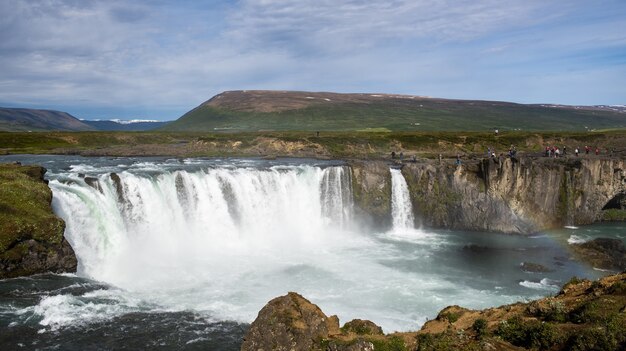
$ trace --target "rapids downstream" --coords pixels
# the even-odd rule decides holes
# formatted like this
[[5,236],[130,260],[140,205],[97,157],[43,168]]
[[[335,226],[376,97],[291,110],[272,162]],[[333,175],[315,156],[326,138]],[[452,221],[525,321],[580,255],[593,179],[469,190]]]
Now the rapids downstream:
[[[163,348],[237,350],[247,326],[268,300],[295,290],[325,310],[338,315],[343,323],[354,318],[372,319],[388,332],[414,330],[448,304],[457,304],[476,309],[552,294],[573,275],[592,278],[604,274],[571,260],[565,248],[572,237],[585,238],[626,232],[619,224],[568,229],[529,237],[458,231],[430,231],[416,228],[407,185],[400,171],[392,168],[392,228],[381,233],[361,225],[353,202],[351,168],[342,162],[299,159],[260,160],[246,159],[89,158],[62,156],[0,156],[0,161],[18,160],[47,167],[55,212],[67,222],[65,235],[79,259],[78,273],[67,275],[46,275],[0,281],[0,345],[28,349],[51,349],[63,345],[63,349],[106,348]],[[552,269],[548,273],[528,273],[519,269],[522,262],[536,262]]]

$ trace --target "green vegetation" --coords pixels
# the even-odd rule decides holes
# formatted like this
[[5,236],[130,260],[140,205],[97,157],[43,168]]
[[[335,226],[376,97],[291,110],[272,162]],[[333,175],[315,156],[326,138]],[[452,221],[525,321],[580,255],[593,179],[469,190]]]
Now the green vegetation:
[[475,332],[478,339],[482,339],[483,337],[487,335],[487,320],[486,320],[482,318],[477,318],[474,322],[472,326],[472,330]]
[[607,221],[626,221],[626,210],[618,209],[608,209],[603,211],[602,212],[602,220]]
[[407,349],[405,344],[403,340],[399,337],[395,336],[392,336],[383,340],[376,339],[372,339],[368,340],[374,345],[374,350],[381,351],[406,351]]
[[318,136],[315,132],[290,131],[285,132],[208,133],[192,132],[48,132],[18,133],[0,132],[0,153],[27,153],[38,154],[45,153],[122,156],[148,156],[161,155],[190,157],[195,156],[289,156],[355,158],[388,158],[391,151],[403,151],[407,158],[411,155],[436,158],[439,153],[449,157],[471,154],[483,154],[488,146],[504,153],[513,144],[521,152],[539,153],[547,145],[565,145],[570,150],[587,144],[597,146],[605,150],[614,148],[621,153],[626,142],[626,132],[591,133],[587,132],[544,132],[540,133],[520,132],[501,133],[498,137],[489,132],[323,132]]
[[461,317],[462,313],[458,312],[447,312],[449,313],[444,313],[439,316],[438,315],[438,319],[447,319],[450,323],[454,323]]
[[24,240],[33,239],[44,242],[59,244],[63,239],[64,222],[54,215],[50,206],[52,195],[50,190],[42,179],[42,168],[34,166],[24,166],[0,164],[0,259],[7,259],[17,255],[21,256],[26,248],[19,245]]
[[520,317],[516,316],[500,323],[495,332],[496,335],[516,346],[527,348],[532,348],[542,350],[547,350],[561,341],[562,337],[552,323],[546,322],[541,322],[537,320],[524,320]]
[[[436,319],[425,325],[421,332],[416,335],[417,350],[483,350],[487,348],[493,349],[512,350],[511,345],[531,350],[568,350],[589,351],[593,350],[614,351],[626,349],[626,275],[622,274],[605,278],[594,282],[572,278],[557,296],[534,301],[527,304],[518,303],[480,312],[468,318],[456,319],[455,324],[450,324],[449,311],[443,310]],[[442,330],[442,326],[446,328],[444,332],[428,332],[428,330]]]

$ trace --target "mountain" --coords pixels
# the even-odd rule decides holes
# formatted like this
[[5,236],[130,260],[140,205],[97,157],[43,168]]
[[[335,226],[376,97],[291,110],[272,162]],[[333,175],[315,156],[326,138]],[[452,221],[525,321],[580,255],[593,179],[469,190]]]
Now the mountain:
[[560,130],[579,131],[605,129],[626,128],[626,110],[615,106],[575,106],[536,104],[522,104],[494,101],[458,100],[405,95],[381,94],[349,94],[318,92],[280,91],[259,91],[246,90],[222,92],[161,129],[172,131],[234,131],[291,130],[326,131],[333,130],[394,131],[461,131],[482,131],[495,129],[535,131]]
[[95,128],[85,123],[65,112],[50,110],[29,109],[17,108],[0,108],[0,131],[46,131],[50,130],[61,131],[86,131],[95,130]]
[[169,121],[165,122],[161,121],[147,120],[132,120],[128,121],[122,120],[82,120],[82,122],[91,126],[98,130],[105,131],[146,131],[156,129],[164,126],[169,123]]

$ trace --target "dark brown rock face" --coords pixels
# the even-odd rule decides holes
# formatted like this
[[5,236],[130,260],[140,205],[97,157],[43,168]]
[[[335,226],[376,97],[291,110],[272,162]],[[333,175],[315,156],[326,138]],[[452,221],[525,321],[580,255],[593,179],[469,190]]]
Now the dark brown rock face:
[[9,278],[49,272],[54,273],[75,272],[77,267],[77,260],[74,252],[65,238],[60,245],[30,239],[19,243],[12,248],[1,255],[0,264],[0,278]]
[[286,295],[273,299],[262,309],[246,334],[241,349],[243,351],[263,351],[314,350],[319,349],[321,341],[331,335],[340,333],[338,319],[334,317],[327,317],[319,308],[297,293],[291,292]]

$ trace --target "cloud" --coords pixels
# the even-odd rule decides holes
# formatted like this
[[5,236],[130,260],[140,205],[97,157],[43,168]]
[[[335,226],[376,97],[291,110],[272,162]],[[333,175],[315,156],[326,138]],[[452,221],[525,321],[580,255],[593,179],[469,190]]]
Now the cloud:
[[[575,95],[580,103],[624,103],[626,92],[609,76],[624,72],[626,6],[617,1],[599,1],[595,6],[583,1],[568,1],[557,4],[535,0],[478,0],[474,1],[396,0],[381,2],[353,0],[338,1],[254,0],[201,2],[153,0],[127,2],[119,0],[45,0],[23,1],[0,0],[0,103],[27,106],[51,107],[62,106],[81,113],[80,117],[94,118],[101,117],[175,118],[216,93],[230,89],[282,89],[414,93],[433,96],[526,101],[540,97],[545,101],[576,103],[570,98]],[[582,92],[585,79],[600,84],[604,81],[609,84],[601,89],[609,101],[596,94],[573,93],[573,86]],[[575,85],[558,90],[559,82]],[[575,76],[568,76],[571,69],[577,72]],[[533,87],[531,93],[520,87]]]

